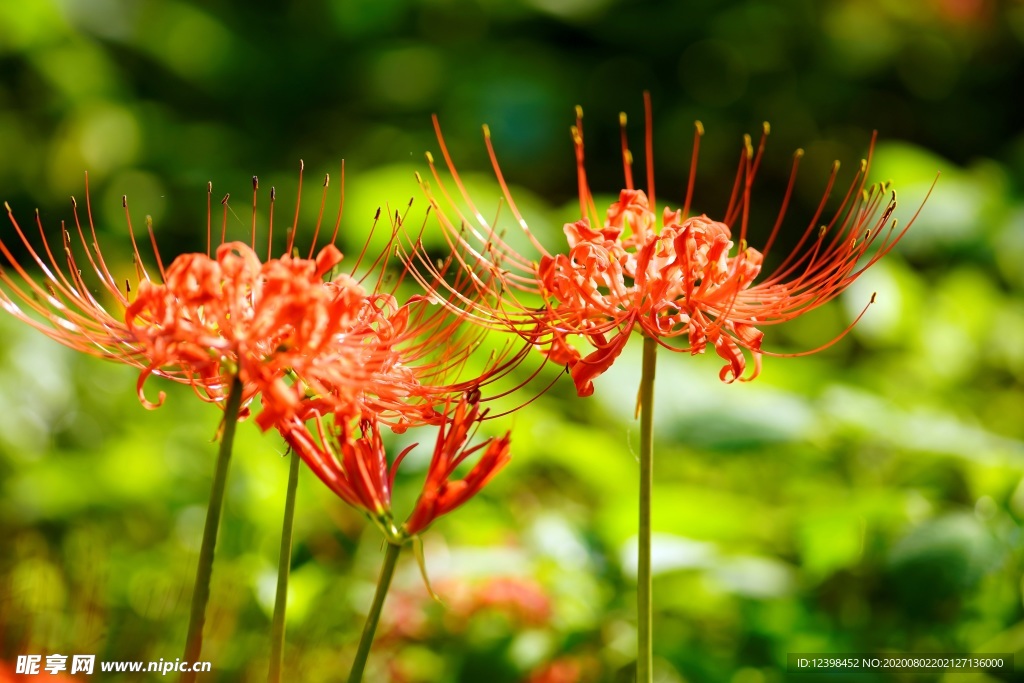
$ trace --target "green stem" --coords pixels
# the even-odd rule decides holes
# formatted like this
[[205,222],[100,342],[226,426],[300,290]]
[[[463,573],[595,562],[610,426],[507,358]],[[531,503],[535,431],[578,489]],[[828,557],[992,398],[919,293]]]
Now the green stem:
[[380,616],[383,604],[392,579],[400,551],[402,546],[387,542],[387,548],[376,591],[362,634],[354,662],[347,683],[360,683]]
[[[206,610],[209,600],[215,548],[224,498],[226,481],[241,404],[243,389],[243,383],[236,377],[232,381],[224,410],[223,429],[203,534],[195,580],[189,624],[183,661],[191,664],[200,661]],[[182,674],[181,683],[194,683],[198,674],[189,671]]]
[[277,587],[271,633],[271,651],[268,683],[280,683],[282,670],[285,638],[285,619],[289,577],[292,551],[292,541],[295,504],[300,458],[293,450],[291,455],[281,539]]
[[653,426],[654,388],[657,342],[654,338],[644,336],[642,370],[639,393],[641,433],[640,462],[640,486],[639,505],[637,599],[638,609],[638,634],[637,683],[650,683],[653,679],[652,665],[653,657],[652,637],[653,617],[651,559],[651,507],[653,480]]

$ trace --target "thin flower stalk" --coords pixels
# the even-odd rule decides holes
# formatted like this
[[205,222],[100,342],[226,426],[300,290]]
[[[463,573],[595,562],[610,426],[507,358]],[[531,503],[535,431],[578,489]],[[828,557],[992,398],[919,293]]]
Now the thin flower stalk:
[[[209,601],[215,550],[225,494],[227,477],[242,398],[243,384],[237,379],[232,382],[225,407],[223,430],[214,474],[197,567],[192,598],[189,623],[183,660],[187,662],[198,662],[201,658],[206,612]],[[182,673],[181,679],[183,683],[193,683],[198,673],[189,670]]]
[[293,452],[289,458],[289,472],[286,490],[286,500],[283,518],[275,601],[271,630],[271,649],[267,683],[281,683],[284,666],[285,624],[289,576],[292,554],[292,544],[296,495],[301,459]]

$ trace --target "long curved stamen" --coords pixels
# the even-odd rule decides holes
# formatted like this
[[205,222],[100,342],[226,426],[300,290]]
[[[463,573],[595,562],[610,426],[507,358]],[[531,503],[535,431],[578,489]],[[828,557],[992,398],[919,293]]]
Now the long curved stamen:
[[699,151],[700,140],[704,133],[704,129],[702,123],[699,120],[695,122],[694,140],[690,166],[688,177],[686,195],[682,211],[682,219],[690,218],[690,212],[695,184]]
[[629,148],[627,138],[627,116],[625,112],[620,112],[619,117],[621,144],[621,149],[625,188],[630,190],[634,189],[633,184],[632,170],[633,156]]
[[259,183],[257,175],[252,175],[252,181],[253,191],[252,200],[251,233],[250,246],[254,251],[256,247],[257,217],[257,198]]
[[647,175],[648,197],[649,201],[652,206],[656,206],[656,200],[654,180],[654,164],[653,125],[653,119],[651,95],[649,91],[644,91],[645,133],[645,146]]
[[287,237],[287,244],[285,254],[292,254],[294,247],[294,242],[298,227],[299,221],[304,171],[304,161],[300,160],[298,183],[294,216],[292,225]]

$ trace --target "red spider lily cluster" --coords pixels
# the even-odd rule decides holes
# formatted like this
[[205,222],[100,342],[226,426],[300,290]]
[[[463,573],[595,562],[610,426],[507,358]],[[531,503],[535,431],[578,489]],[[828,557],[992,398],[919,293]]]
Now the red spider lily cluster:
[[[359,680],[400,549],[441,517],[470,501],[510,460],[510,433],[480,441],[473,436],[489,413],[484,402],[517,390],[538,374],[517,380],[513,372],[536,348],[542,358],[567,368],[581,397],[594,393],[594,380],[611,367],[635,331],[646,338],[642,390],[652,391],[655,342],[668,350],[701,354],[711,347],[726,362],[719,374],[721,381],[751,380],[760,374],[763,355],[806,355],[841,340],[866,311],[827,344],[794,354],[762,349],[765,327],[789,321],[836,298],[901,239],[915,219],[900,228],[893,218],[897,198],[887,185],[866,183],[875,139],[837,207],[827,210],[839,169],[836,161],[817,209],[793,248],[769,273],[761,272],[784,224],[802,154],[797,152],[778,216],[761,251],[747,242],[751,193],[769,131],[766,123],[758,145],[746,137],[728,204],[720,219],[690,214],[702,126],[697,122],[686,197],[680,208],[659,207],[655,199],[651,104],[645,94],[646,190],[635,188],[624,113],[620,118],[624,187],[606,210],[599,211],[586,178],[582,109],[572,129],[581,217],[564,225],[565,249],[549,251],[530,233],[505,181],[486,125],[484,139],[504,200],[537,253],[521,255],[472,203],[434,119],[439,145],[457,192],[449,192],[430,153],[427,157],[438,194],[420,179],[450,250],[440,261],[428,257],[421,241],[404,233],[405,217],[395,212],[387,245],[365,270],[377,276],[360,275],[367,245],[349,270],[337,245],[341,208],[331,238],[318,248],[329,179],[307,255],[295,251],[299,206],[282,255],[261,260],[256,251],[258,181],[254,176],[252,232],[249,241],[227,241],[227,196],[219,245],[212,245],[208,189],[207,251],[180,255],[164,268],[150,220],[147,225],[159,278],[145,270],[125,200],[124,206],[135,265],[134,281],[115,278],[99,247],[86,185],[86,222],[81,220],[75,203],[74,233],[63,228],[60,249],[52,248],[37,212],[38,241],[28,235],[5,204],[18,244],[0,243],[8,268],[0,268],[0,307],[66,346],[139,368],[137,392],[144,406],[155,409],[167,396],[149,401],[144,388],[153,375],[188,384],[199,398],[224,408],[228,425],[254,411],[259,429],[276,431],[334,495],[365,514],[384,534],[389,551],[349,680]],[[392,493],[398,468],[415,445],[389,457],[382,432],[430,425],[438,430],[422,489],[404,523],[392,511]],[[653,430],[649,412],[642,412],[641,515],[640,575],[646,573],[646,588],[638,591],[642,626],[637,671],[650,670],[650,503]],[[186,654],[200,651],[217,525],[232,437],[225,436],[204,536]],[[565,657],[532,674],[530,681],[571,681],[587,674],[580,660]],[[514,607],[530,596],[513,584],[497,586],[487,606]],[[467,371],[493,331],[511,333],[474,374]],[[282,549],[281,585],[286,587],[291,517],[288,511]],[[402,299],[400,288],[409,275],[421,292]],[[15,254],[22,251],[43,275],[38,281]],[[386,278],[392,253],[402,265],[398,278]],[[283,611],[275,613],[275,632],[283,646]],[[500,394],[495,383],[509,376],[516,386]],[[268,240],[271,245],[275,193],[272,188]],[[97,294],[82,272],[102,286]]]
[[[446,187],[430,154],[428,158],[440,194],[422,184],[463,267],[475,274],[480,298],[458,303],[489,324],[513,330],[570,371],[580,397],[594,393],[593,380],[611,366],[635,329],[670,350],[702,354],[710,344],[726,362],[719,376],[725,382],[754,379],[760,372],[762,355],[803,355],[820,351],[844,336],[860,317],[828,344],[796,354],[773,353],[762,349],[763,328],[793,319],[834,299],[897,243],[913,221],[900,228],[892,218],[896,196],[884,184],[867,185],[870,148],[838,208],[821,224],[839,165],[834,164],[823,198],[794,250],[766,277],[761,267],[783,224],[802,152],[797,152],[779,214],[762,252],[747,245],[747,232],[751,190],[769,131],[767,123],[757,148],[746,138],[729,204],[721,221],[690,212],[702,125],[697,123],[686,199],[681,209],[655,208],[650,101],[646,98],[647,193],[633,187],[632,156],[626,141],[625,114],[620,116],[625,187],[603,215],[597,209],[586,178],[581,108],[573,129],[581,218],[564,226],[568,249],[552,254],[533,236],[518,210],[502,174],[486,125],[485,142],[506,203],[538,252],[537,258],[528,258],[514,250],[477,210],[458,175],[435,119],[439,144],[453,181],[474,218],[469,218]],[[424,275],[432,274],[429,262],[414,255],[408,259]],[[591,347],[585,354],[569,342],[575,337]],[[748,355],[753,362],[753,370],[745,376]]]
[[[69,234],[63,230],[64,269],[58,263],[37,215],[43,248],[36,249],[7,206],[7,211],[22,247],[46,277],[40,285],[1,239],[0,249],[14,272],[0,271],[0,302],[7,310],[66,346],[140,367],[137,393],[146,407],[160,406],[166,395],[149,402],[143,388],[153,374],[190,384],[200,398],[223,406],[233,382],[239,382],[246,407],[259,397],[260,410],[254,421],[263,430],[276,428],[331,490],[378,522],[390,516],[390,485],[404,452],[389,465],[380,433],[383,424],[397,431],[423,424],[439,425],[440,432],[420,503],[400,532],[389,521],[390,538],[399,542],[425,529],[432,521],[470,499],[509,460],[509,435],[470,446],[470,435],[488,411],[481,409],[481,388],[512,370],[528,350],[509,347],[492,355],[481,375],[453,382],[483,333],[466,327],[444,307],[421,295],[400,302],[397,293],[401,278],[386,292],[382,275],[369,291],[356,276],[366,249],[350,272],[335,274],[344,257],[334,244],[339,224],[327,245],[303,258],[293,254],[296,226],[292,226],[285,255],[261,261],[254,249],[257,181],[254,177],[253,232],[250,243],[225,241],[226,224],[215,252],[182,254],[164,268],[149,225],[160,278],[151,278],[144,266],[128,219],[136,266],[135,284],[119,288],[100,251],[87,198],[88,233],[75,210],[75,224],[86,261],[105,290],[105,302],[92,293],[74,256]],[[456,468],[470,456],[481,455],[465,479],[453,480]],[[391,243],[373,265],[384,272]],[[400,231],[403,217],[394,216],[391,242]],[[447,340],[440,353],[434,351],[439,339]]]

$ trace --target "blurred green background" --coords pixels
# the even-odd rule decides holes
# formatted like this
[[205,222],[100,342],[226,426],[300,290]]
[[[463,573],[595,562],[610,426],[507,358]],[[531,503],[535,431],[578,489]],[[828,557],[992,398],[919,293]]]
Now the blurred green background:
[[[585,108],[588,166],[594,190],[614,194],[621,185],[616,114],[628,111],[639,150],[643,89],[653,93],[658,197],[678,205],[685,187],[694,118],[706,125],[695,207],[716,217],[724,208],[742,135],[771,120],[773,133],[755,192],[751,244],[765,240],[797,146],[807,149],[784,244],[792,242],[818,202],[833,158],[844,160],[839,182],[849,181],[874,128],[880,133],[872,179],[895,181],[906,221],[940,170],[939,186],[907,238],[835,305],[772,332],[768,349],[809,349],[836,334],[876,290],[880,301],[846,340],[816,357],[766,360],[763,376],[751,384],[721,385],[718,359],[661,354],[658,371],[655,530],[657,681],[753,683],[816,679],[786,672],[787,652],[1014,652],[1024,666],[1024,268],[1024,109],[1013,103],[1024,77],[1024,3],[992,0],[835,0],[636,2],[622,0],[228,1],[38,0],[0,3],[0,195],[29,228],[36,206],[54,242],[88,173],[103,253],[130,268],[121,196],[127,194],[136,224],[151,214],[164,257],[205,244],[206,181],[233,197],[228,236],[248,236],[252,174],[278,189],[280,226],[289,221],[300,158],[307,168],[303,223],[315,221],[321,177],[346,163],[344,247],[361,245],[377,207],[410,209],[410,221],[421,223],[425,204],[413,179],[427,149],[437,151],[429,114],[437,112],[457,162],[484,206],[498,203],[478,126],[489,122],[506,177],[537,232],[553,248],[576,200],[570,127],[576,103]],[[180,654],[215,445],[218,412],[175,386],[157,412],[137,404],[132,370],[71,353],[5,314],[0,323],[0,661],[22,654],[93,653],[106,660],[172,660]],[[514,429],[514,462],[475,500],[426,534],[426,558],[443,607],[427,596],[410,552],[400,569],[367,681],[628,681],[633,650],[634,518],[638,428],[632,417],[640,356],[632,346],[583,401],[566,380],[500,425]],[[205,657],[214,663],[210,681],[263,681],[287,466],[280,440],[243,425],[230,479]],[[289,681],[337,681],[346,674],[382,555],[377,533],[304,472],[299,494],[286,667]],[[425,462],[404,465],[398,499],[414,497]],[[902,680],[873,673],[843,680]],[[973,674],[956,681],[1012,680]]]

